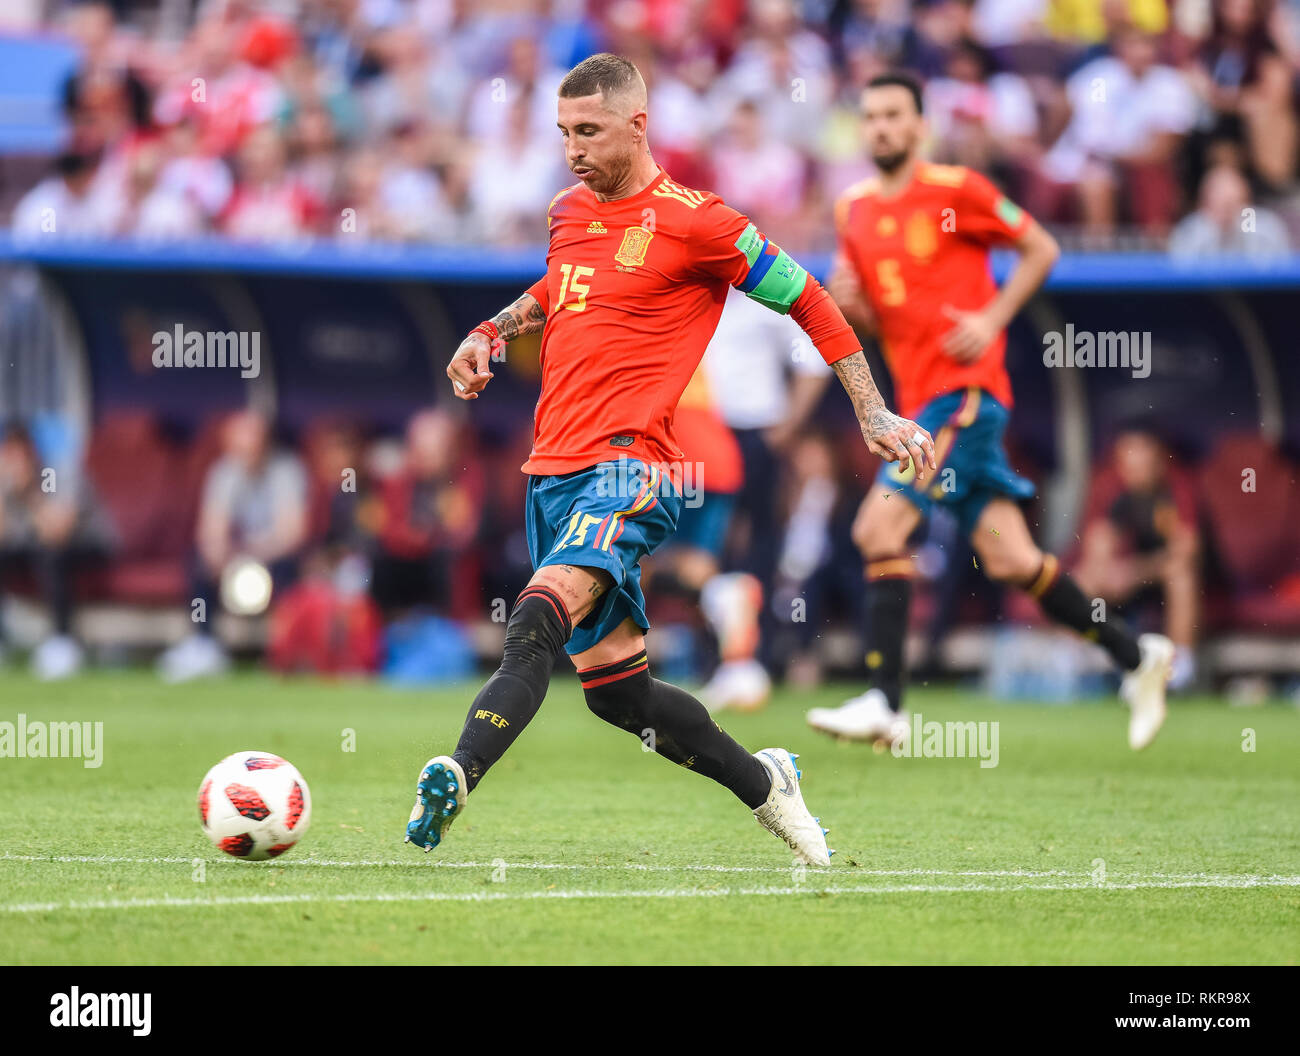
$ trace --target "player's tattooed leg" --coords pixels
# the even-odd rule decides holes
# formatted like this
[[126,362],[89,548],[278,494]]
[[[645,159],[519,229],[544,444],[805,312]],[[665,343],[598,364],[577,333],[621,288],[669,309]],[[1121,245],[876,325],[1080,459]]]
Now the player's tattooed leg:
[[532,584],[520,594],[508,623],[502,663],[473,701],[453,758],[464,769],[468,791],[472,791],[489,768],[498,761],[535,715],[547,691],[557,652],[573,633],[565,602],[551,588]]

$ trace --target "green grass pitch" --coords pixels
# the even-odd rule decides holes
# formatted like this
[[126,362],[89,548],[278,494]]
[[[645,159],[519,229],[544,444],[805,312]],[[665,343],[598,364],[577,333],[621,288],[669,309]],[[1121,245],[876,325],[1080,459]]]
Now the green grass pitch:
[[[419,767],[431,753],[451,748],[475,687],[424,692],[243,674],[225,683],[170,688],[141,673],[101,673],[50,686],[0,673],[0,720],[104,721],[104,765],[94,770],[76,759],[0,759],[0,947],[11,964],[570,962],[960,963],[1296,963],[1300,951],[1300,713],[1283,705],[1238,710],[1205,699],[1176,702],[1162,737],[1142,755],[1125,746],[1125,713],[1116,702],[1068,708],[1004,704],[953,690],[912,692],[910,706],[928,719],[999,722],[999,766],[985,769],[972,759],[902,759],[825,739],[802,724],[806,707],[842,700],[844,688],[779,693],[765,712],[721,720],[750,750],[783,745],[801,754],[806,798],[839,851],[830,870],[794,870],[787,850],[724,790],[641,750],[641,743],[591,717],[571,676],[558,677],[538,718],[474,795],[444,847],[426,855],[401,842]],[[199,828],[194,796],[205,769],[228,753],[253,748],[282,753],[304,772],[314,798],[312,829],[298,847],[274,863],[240,863],[213,849]]]

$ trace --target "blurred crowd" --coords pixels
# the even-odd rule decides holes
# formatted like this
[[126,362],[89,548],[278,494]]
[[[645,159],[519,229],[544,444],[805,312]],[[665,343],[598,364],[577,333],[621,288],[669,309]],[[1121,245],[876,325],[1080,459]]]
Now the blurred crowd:
[[554,90],[566,70],[592,52],[611,49],[636,60],[651,86],[650,140],[658,160],[680,183],[715,190],[796,250],[829,246],[831,203],[842,189],[871,172],[860,142],[856,112],[860,87],[875,73],[901,66],[924,78],[933,159],[986,170],[1043,222],[1076,230],[1084,246],[1159,245],[1171,235],[1177,253],[1285,252],[1297,219],[1297,6],[1280,0],[406,0],[201,0],[195,4],[33,2],[28,28],[71,36],[82,56],[62,95],[70,133],[47,178],[17,201],[10,224],[19,233],[180,239],[214,232],[247,242],[319,237],[452,244],[533,244],[544,240],[543,209],[568,182],[554,120]]
[[[83,666],[87,636],[77,611],[86,603],[116,606],[110,639],[123,640],[127,608],[177,614],[158,662],[162,677],[179,682],[225,671],[231,648],[252,647],[278,671],[380,672],[397,681],[424,682],[468,675],[477,657],[494,654],[513,600],[530,578],[520,466],[531,444],[531,423],[522,418],[513,433],[488,433],[454,407],[418,411],[397,436],[351,420],[323,417],[290,434],[253,408],[213,418],[179,433],[155,411],[120,409],[99,416],[85,445],[64,444],[50,421],[11,422],[0,435],[0,656],[18,597],[47,614],[30,660],[40,677],[63,678]],[[659,666],[676,680],[704,679],[720,700],[762,700],[772,677],[809,685],[832,673],[857,677],[863,648],[830,649],[831,637],[859,644],[865,635],[861,558],[852,536],[855,513],[879,462],[864,448],[855,423],[824,414],[832,375],[793,322],[735,293],[675,419],[675,431],[684,453],[683,514],[671,544],[645,563],[644,579]],[[1145,628],[1164,631],[1179,645],[1179,684],[1192,681],[1201,638],[1227,632],[1300,632],[1300,494],[1297,463],[1255,434],[1222,434],[1193,457],[1179,456],[1149,423],[1132,421],[1106,440],[1080,490],[1074,543],[1062,554],[1087,592]],[[911,622],[928,653],[920,668],[941,671],[940,649],[954,627],[1042,625],[1041,613],[1019,593],[989,586],[952,517],[939,508],[914,546],[921,577]],[[1243,464],[1279,498],[1260,504],[1243,484]],[[1017,470],[1045,485],[1047,473],[1012,447]]]

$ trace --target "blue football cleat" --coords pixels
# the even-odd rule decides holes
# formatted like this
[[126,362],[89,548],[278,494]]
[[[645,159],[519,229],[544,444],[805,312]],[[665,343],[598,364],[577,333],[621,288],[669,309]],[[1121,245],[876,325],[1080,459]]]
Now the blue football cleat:
[[466,782],[463,770],[455,760],[448,756],[438,756],[426,763],[417,782],[417,797],[406,828],[405,842],[412,843],[428,852],[441,843],[452,823],[464,808],[466,797]]

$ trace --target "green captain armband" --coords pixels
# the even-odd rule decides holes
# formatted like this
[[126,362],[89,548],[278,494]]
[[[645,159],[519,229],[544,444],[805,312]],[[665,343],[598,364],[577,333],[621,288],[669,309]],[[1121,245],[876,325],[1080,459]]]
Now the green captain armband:
[[780,247],[759,235],[754,225],[749,224],[734,245],[747,259],[749,270],[743,281],[735,287],[752,299],[781,314],[787,314],[804,289],[808,273]]

